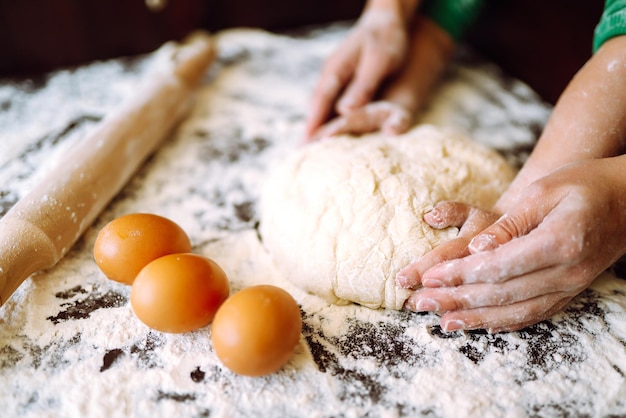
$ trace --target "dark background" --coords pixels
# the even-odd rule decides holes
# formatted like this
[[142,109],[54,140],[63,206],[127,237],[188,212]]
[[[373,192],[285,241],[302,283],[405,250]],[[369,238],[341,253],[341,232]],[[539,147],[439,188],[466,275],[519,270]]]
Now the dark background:
[[[281,31],[340,20],[356,19],[364,4],[364,0],[169,0],[167,7],[159,12],[150,11],[142,0],[0,0],[0,77],[31,77],[57,68],[75,66],[92,60],[139,54],[154,50],[167,40],[183,38],[193,28],[204,28],[212,31],[232,27],[257,27],[275,31]],[[466,40],[475,50],[500,66],[508,73],[528,83],[547,101],[554,102],[571,77],[590,56],[593,32],[602,11],[603,2],[599,0],[489,0],[484,13],[468,35]]]

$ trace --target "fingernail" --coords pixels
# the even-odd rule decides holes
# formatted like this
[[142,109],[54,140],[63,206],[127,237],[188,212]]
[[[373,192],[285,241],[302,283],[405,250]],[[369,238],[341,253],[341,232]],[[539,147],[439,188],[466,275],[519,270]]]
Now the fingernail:
[[475,236],[468,245],[468,249],[469,249],[471,253],[477,253],[491,250],[495,249],[498,245],[495,235],[486,233]]
[[426,298],[424,299],[418,299],[418,300],[414,305],[416,311],[439,311],[439,306],[438,302],[432,299]]
[[442,324],[442,329],[446,332],[452,332],[465,329],[466,328],[466,324],[464,321],[460,320],[450,320],[443,323]]
[[403,274],[398,273],[396,276],[396,284],[403,288],[407,288],[411,287],[412,284],[407,276]]
[[441,213],[436,209],[432,209],[432,210],[424,215],[424,218],[429,225],[439,225],[443,223],[443,218],[442,220]]

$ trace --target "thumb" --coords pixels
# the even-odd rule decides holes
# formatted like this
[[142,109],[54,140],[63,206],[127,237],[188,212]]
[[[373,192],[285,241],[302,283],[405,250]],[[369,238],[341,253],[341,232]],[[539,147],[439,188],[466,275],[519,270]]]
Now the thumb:
[[518,205],[507,212],[494,223],[483,230],[472,239],[468,245],[468,250],[472,254],[493,250],[503,244],[527,234],[538,226],[547,215],[541,209],[541,205],[533,207],[532,205]]

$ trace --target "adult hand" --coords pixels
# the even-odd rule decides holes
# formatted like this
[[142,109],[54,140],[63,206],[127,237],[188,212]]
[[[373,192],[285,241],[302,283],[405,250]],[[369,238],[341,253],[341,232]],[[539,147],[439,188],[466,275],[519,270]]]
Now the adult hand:
[[401,65],[405,57],[408,45],[408,22],[407,11],[398,5],[397,7],[371,8],[364,12],[346,39],[325,63],[319,80],[314,90],[307,122],[305,135],[308,139],[330,117],[334,106],[337,113],[342,114],[362,106],[369,102],[374,96],[385,78],[394,73]]
[[446,261],[463,257],[470,254],[468,246],[474,236],[492,224],[498,219],[498,215],[461,202],[438,202],[433,209],[424,215],[424,221],[434,229],[442,229],[453,227],[460,228],[457,238],[444,243],[427,253],[398,272],[396,279],[397,284],[404,288],[415,289],[421,286],[424,273],[434,266]]
[[[575,296],[588,287],[597,276],[626,252],[626,155],[612,158],[588,160],[569,164],[529,185],[514,205],[501,218],[474,237],[463,252],[453,246],[449,252],[440,254],[440,258],[445,261],[423,271],[410,267],[399,274],[412,277],[406,282],[413,287],[418,281],[423,286],[410,297],[406,304],[407,308],[416,311],[434,311],[442,313],[441,324],[445,331],[477,329],[486,329],[492,332],[517,330],[548,318],[561,309]],[[467,256],[450,260],[460,254]]]
[[413,122],[413,115],[406,107],[390,101],[376,101],[342,115],[321,126],[310,139],[313,141],[323,138],[343,134],[362,134],[379,130],[384,134],[392,136],[406,132],[411,126]]
[[[379,130],[384,134],[392,136],[406,132],[413,124],[417,113],[425,103],[430,93],[446,67],[455,45],[447,33],[436,24],[424,17],[418,15],[411,26],[411,40],[406,59],[398,70],[390,77],[377,95],[377,100],[369,103],[367,99],[356,108],[338,107],[338,116],[324,125],[317,124],[309,126],[313,130],[308,132],[307,140],[312,141],[325,137],[341,134],[362,134]],[[317,107],[314,106],[310,121],[315,120],[323,121],[315,111],[322,108],[319,103],[330,104],[328,100],[320,102],[321,95],[317,93]],[[344,95],[339,104],[345,99]]]

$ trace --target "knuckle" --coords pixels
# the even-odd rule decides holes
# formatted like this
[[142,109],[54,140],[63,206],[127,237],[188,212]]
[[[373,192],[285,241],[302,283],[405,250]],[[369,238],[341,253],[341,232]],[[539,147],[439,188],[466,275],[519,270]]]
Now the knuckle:
[[465,294],[460,297],[453,299],[454,303],[454,309],[450,309],[453,310],[470,309],[480,307],[481,303],[476,298],[469,294]]
[[493,226],[491,232],[495,235],[500,238],[501,241],[509,241],[514,238],[518,237],[522,235],[519,227],[517,219],[512,217],[503,217],[497,222]]
[[472,304],[466,299],[464,298],[455,298],[451,299],[450,304],[447,308],[446,311],[455,311],[469,309],[473,308]]

